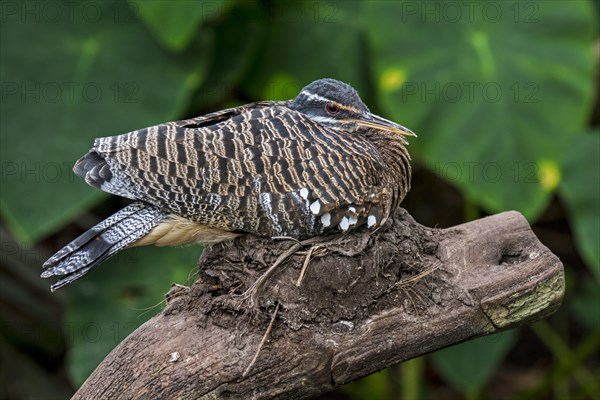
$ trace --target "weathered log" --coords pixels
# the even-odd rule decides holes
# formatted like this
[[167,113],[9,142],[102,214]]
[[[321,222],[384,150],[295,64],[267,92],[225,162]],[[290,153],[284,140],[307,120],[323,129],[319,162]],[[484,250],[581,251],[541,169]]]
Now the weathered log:
[[[559,308],[564,292],[563,267],[559,259],[540,243],[520,213],[506,212],[440,231],[421,226],[401,209],[387,227],[374,235],[362,230],[350,235],[323,238],[316,244],[302,284],[296,285],[307,252],[296,253],[280,266],[259,290],[254,304],[243,294],[294,241],[240,237],[233,242],[206,249],[200,261],[199,279],[189,288],[174,286],[168,295],[166,308],[130,335],[109,354],[75,395],[76,399],[148,398],[223,399],[277,398],[306,399],[402,361],[475,337],[507,329],[545,317]],[[254,364],[251,365],[277,304],[278,311],[271,330]]]

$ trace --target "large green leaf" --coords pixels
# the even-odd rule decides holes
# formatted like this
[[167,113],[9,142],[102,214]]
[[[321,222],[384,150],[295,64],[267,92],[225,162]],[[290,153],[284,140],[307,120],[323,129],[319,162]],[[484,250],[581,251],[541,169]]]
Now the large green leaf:
[[203,109],[219,103],[228,98],[232,98],[234,87],[249,68],[261,44],[261,37],[265,31],[265,25],[262,18],[266,11],[259,3],[252,1],[246,1],[233,8],[219,19],[210,25],[214,30],[215,39],[213,57],[211,61],[206,80],[196,93],[193,105],[198,109]]
[[186,284],[197,270],[197,260],[202,248],[198,246],[182,248],[158,248],[154,246],[127,250],[121,252],[73,284],[63,289],[70,297],[64,323],[68,337],[72,341],[69,356],[69,371],[74,384],[80,385],[112,349],[136,328],[160,311],[165,306],[162,302],[172,283]]
[[593,280],[586,280],[580,283],[582,288],[573,295],[575,296],[571,302],[570,307],[573,312],[574,317],[581,323],[589,329],[600,333],[600,283]]
[[340,387],[338,390],[348,396],[348,398],[357,400],[361,399],[378,400],[384,400],[389,399],[392,390],[390,387],[390,377],[391,369],[386,369],[362,378]]
[[218,1],[160,0],[145,1],[133,0],[129,0],[130,6],[143,21],[160,43],[170,50],[175,51],[181,51],[190,43],[202,22],[210,18],[216,17],[225,11],[229,6],[229,1],[223,0]]
[[563,176],[559,188],[559,193],[566,206],[574,232],[577,246],[586,263],[595,275],[596,279],[600,282],[600,132],[596,131],[580,137],[570,145],[563,167]]
[[244,83],[244,88],[248,96],[253,99],[286,100],[296,96],[303,86],[319,78],[334,78],[350,83],[363,95],[367,94],[367,75],[365,64],[364,42],[361,28],[355,16],[362,5],[358,2],[280,2],[273,4],[269,26],[263,46],[263,53],[259,55],[253,69],[248,74],[248,78]]
[[367,2],[365,16],[373,57],[373,71],[379,88],[380,102],[390,117],[416,131],[420,136],[411,142],[410,151],[439,175],[459,186],[465,194],[491,212],[516,209],[533,219],[541,212],[558,183],[560,155],[570,141],[584,130],[593,101],[595,75],[595,13],[591,2],[575,1],[486,2],[462,3],[395,1],[396,2]]
[[191,93],[202,81],[207,56],[197,51],[175,58],[157,45],[124,2],[91,2],[51,2],[59,15],[52,14],[38,2],[18,3],[35,11],[28,14],[17,12],[4,15],[0,34],[2,89],[2,105],[0,113],[1,147],[1,178],[0,209],[12,232],[21,241],[33,241],[56,229],[102,197],[102,192],[90,188],[71,172],[72,164],[91,147],[95,137],[114,135],[176,118],[185,108]]
[[502,361],[516,340],[516,331],[508,331],[501,333],[487,336],[468,341],[455,346],[449,347],[433,353],[431,357],[436,368],[446,381],[456,389],[464,393],[472,393],[480,391],[483,386],[491,376],[494,370]]

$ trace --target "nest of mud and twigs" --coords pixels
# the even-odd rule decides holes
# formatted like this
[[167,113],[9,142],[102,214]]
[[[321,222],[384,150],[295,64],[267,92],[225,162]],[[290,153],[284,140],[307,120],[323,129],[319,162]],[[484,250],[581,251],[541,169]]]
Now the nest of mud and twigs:
[[[307,325],[338,324],[342,329],[385,309],[403,306],[407,313],[419,313],[434,302],[440,287],[445,286],[442,272],[436,268],[439,234],[434,234],[437,230],[419,225],[405,210],[401,209],[377,233],[371,233],[366,228],[344,235],[338,234],[309,240],[276,267],[250,297],[253,285],[276,261],[279,257],[299,242],[293,240],[279,239],[275,240],[243,235],[232,242],[207,247],[199,260],[199,278],[187,292],[193,301],[170,303],[165,313],[177,312],[177,308],[192,307],[205,316],[212,315],[211,321],[219,320],[225,324],[231,323],[237,325],[248,320],[241,315],[254,319],[258,315],[263,316],[258,320],[268,320],[275,305],[279,304],[278,317],[294,330]],[[300,285],[298,281],[309,252],[310,258]],[[216,319],[215,313],[222,314]]]

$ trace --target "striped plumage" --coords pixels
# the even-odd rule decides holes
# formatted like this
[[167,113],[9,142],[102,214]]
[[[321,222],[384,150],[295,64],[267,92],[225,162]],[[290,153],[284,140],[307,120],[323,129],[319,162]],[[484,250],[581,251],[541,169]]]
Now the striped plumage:
[[349,85],[330,79],[322,79],[309,84],[293,101],[253,103],[191,119],[167,123],[117,136],[96,139],[94,147],[75,164],[74,171],[91,185],[113,194],[137,201],[89,230],[50,258],[43,266],[47,268],[41,276],[65,275],[52,288],[53,290],[78,278],[100,262],[124,247],[149,244],[176,245],[196,242],[211,243],[227,240],[246,233],[264,237],[285,236],[303,239],[333,231],[348,231],[365,224],[373,230],[382,225],[409,190],[411,170],[405,139],[399,134],[414,135],[409,130],[372,114]]

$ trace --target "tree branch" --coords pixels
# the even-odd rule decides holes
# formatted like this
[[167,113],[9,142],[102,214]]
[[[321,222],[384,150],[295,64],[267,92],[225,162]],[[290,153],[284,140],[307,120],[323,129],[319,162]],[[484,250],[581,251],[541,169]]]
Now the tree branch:
[[[564,293],[563,267],[559,259],[538,241],[524,218],[518,212],[507,212],[444,230],[431,229],[420,225],[401,209],[386,228],[372,235],[365,231],[343,236],[320,238],[284,262],[259,290],[253,308],[243,294],[293,242],[289,240],[274,241],[247,236],[205,250],[201,258],[199,279],[189,289],[175,284],[167,296],[167,308],[135,331],[111,352],[75,395],[74,399],[145,398],[268,398],[307,399],[402,361],[475,337],[503,330],[548,316],[559,307]],[[278,312],[268,338],[246,377],[241,377],[255,356],[277,304]],[[295,286],[310,246],[312,256],[301,285]]]

